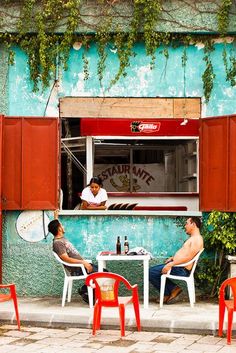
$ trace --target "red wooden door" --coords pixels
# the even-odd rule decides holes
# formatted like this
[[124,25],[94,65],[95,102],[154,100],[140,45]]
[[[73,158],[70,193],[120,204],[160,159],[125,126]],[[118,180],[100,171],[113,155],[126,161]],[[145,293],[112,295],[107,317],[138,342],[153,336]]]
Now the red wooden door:
[[59,184],[59,165],[60,161],[59,154],[60,139],[59,132],[59,120],[56,118],[15,117],[5,117],[3,128],[3,151],[2,174],[2,188],[3,208],[7,210],[19,210],[26,209],[31,210],[54,209],[58,208]]
[[236,116],[232,116],[229,120],[229,152],[230,150],[229,157],[228,165],[229,167],[229,193],[228,197],[229,207],[228,206],[229,211],[231,211],[236,212]]
[[22,167],[21,163],[22,161],[22,144],[21,140],[22,132],[22,124],[21,119],[17,118],[4,118],[3,129],[3,150],[2,173],[2,203],[3,209],[21,209],[21,187],[22,181],[21,177]]
[[[0,283],[2,283],[2,199],[0,196]],[[0,165],[2,165],[2,129],[3,121],[4,117],[2,116],[0,116]],[[0,170],[0,191],[2,187],[2,177],[1,168]]]
[[217,210],[224,211],[236,211],[236,161],[235,157],[236,149],[235,143],[236,133],[236,116],[224,116],[222,117],[207,118],[201,119],[200,130],[200,188],[200,210],[205,211]]

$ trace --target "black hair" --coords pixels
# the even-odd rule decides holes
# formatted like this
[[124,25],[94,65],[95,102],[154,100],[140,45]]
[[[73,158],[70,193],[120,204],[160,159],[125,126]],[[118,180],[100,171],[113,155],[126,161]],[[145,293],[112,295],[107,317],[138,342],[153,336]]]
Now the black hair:
[[95,183],[99,185],[101,188],[103,184],[102,183],[102,179],[99,177],[92,177],[89,183],[89,187],[92,183]]
[[48,231],[54,235],[54,236],[57,235],[59,226],[60,226],[60,222],[56,219],[52,220],[48,225]]
[[200,229],[202,224],[201,221],[201,219],[199,217],[193,216],[191,218],[190,216],[191,222],[191,223],[195,223],[198,228]]

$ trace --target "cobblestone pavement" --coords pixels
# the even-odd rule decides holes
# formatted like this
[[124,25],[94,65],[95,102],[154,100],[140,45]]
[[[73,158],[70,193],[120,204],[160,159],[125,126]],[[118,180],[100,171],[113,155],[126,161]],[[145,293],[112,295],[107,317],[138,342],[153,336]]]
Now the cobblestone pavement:
[[101,330],[93,337],[91,333],[91,329],[77,328],[50,328],[31,326],[22,326],[21,331],[17,330],[15,325],[2,325],[0,328],[0,353],[25,353],[29,352],[42,353],[91,353],[95,352],[102,353],[140,353],[144,352],[153,353],[183,352],[184,353],[208,353],[212,352],[229,353],[236,353],[236,339],[233,337],[231,346],[226,344],[226,339],[207,335],[208,336],[189,334],[153,332],[138,332],[126,331],[126,336],[121,339],[119,330]]

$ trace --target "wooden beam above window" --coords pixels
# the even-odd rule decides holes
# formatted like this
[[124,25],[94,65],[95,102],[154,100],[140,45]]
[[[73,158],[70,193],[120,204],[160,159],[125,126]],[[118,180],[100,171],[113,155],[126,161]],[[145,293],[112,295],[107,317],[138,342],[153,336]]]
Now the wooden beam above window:
[[61,118],[129,118],[133,119],[154,118],[176,118],[199,119],[201,116],[201,98],[123,98],[79,97],[65,97],[60,100],[59,109]]

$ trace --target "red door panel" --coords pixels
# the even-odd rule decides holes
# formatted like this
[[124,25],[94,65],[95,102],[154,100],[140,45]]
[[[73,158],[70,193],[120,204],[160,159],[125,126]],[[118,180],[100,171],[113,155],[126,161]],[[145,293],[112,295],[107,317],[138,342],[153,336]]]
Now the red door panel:
[[22,178],[22,202],[24,209],[54,209],[57,203],[58,193],[58,143],[59,139],[58,132],[58,124],[57,120],[49,118],[36,118],[32,119],[28,118],[24,118],[23,123],[23,142]]
[[14,209],[21,209],[21,175],[22,155],[21,151],[22,139],[22,127],[21,120],[14,118],[9,119],[5,117],[4,121],[3,132],[3,153],[2,176],[2,207],[9,210]]
[[[2,193],[1,191],[0,204],[0,283],[2,283]],[[2,136],[3,128],[3,121],[4,117],[0,115],[0,166],[2,166],[2,144],[3,140]],[[1,170],[3,169],[0,169],[0,189],[2,192],[2,174]]]
[[214,209],[221,210],[226,210],[228,206],[228,163],[227,159],[228,151],[228,117],[218,117],[216,118],[206,118],[201,120],[200,139],[200,209],[203,211],[210,211]]
[[4,121],[3,156],[3,178],[2,193],[4,201],[3,208],[7,210],[40,209],[54,209],[58,208],[59,185],[59,124],[57,118],[14,117],[5,117]]
[[236,117],[231,117],[229,121],[229,151],[230,149],[229,158],[229,211],[233,211],[236,212]]

